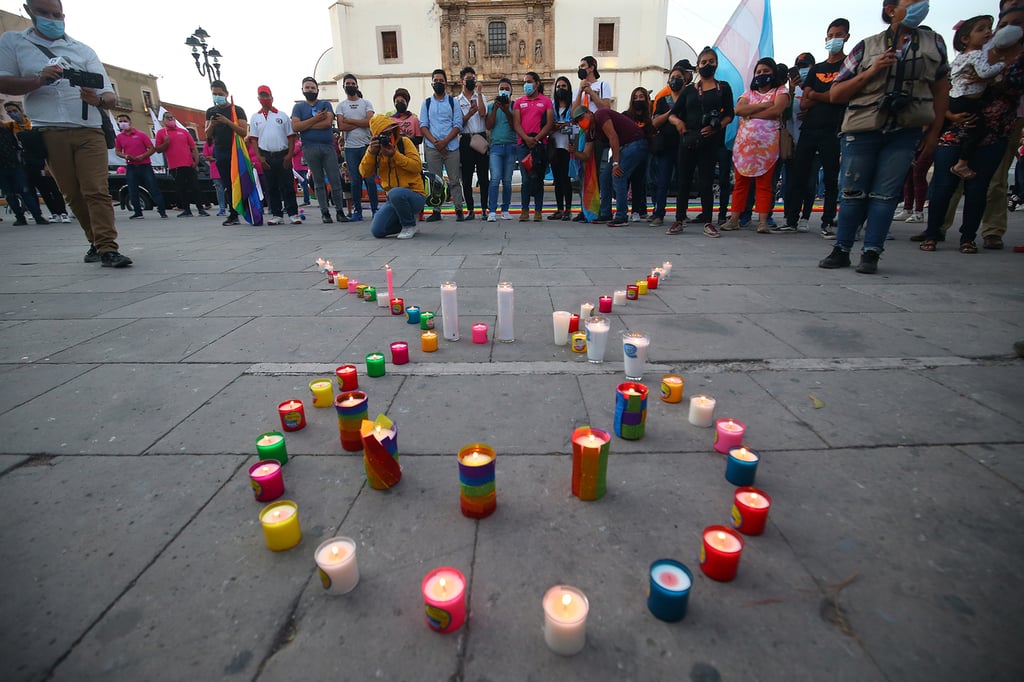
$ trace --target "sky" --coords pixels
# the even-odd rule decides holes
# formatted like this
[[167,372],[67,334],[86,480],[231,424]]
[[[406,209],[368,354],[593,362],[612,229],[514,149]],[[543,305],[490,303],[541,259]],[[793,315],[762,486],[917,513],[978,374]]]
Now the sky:
[[[211,36],[208,42],[223,54],[221,76],[242,107],[256,108],[256,88],[263,83],[271,87],[280,105],[299,98],[302,77],[312,74],[318,59],[332,44],[327,0],[289,0],[274,28],[263,28],[273,10],[251,11],[252,3],[212,3],[207,0],[145,1],[123,5],[127,12],[95,11],[96,6],[117,7],[122,5],[91,0],[63,0],[67,33],[93,47],[104,62],[158,76],[159,95],[163,101],[204,109],[211,105],[206,78],[198,74],[185,40],[200,24]],[[851,44],[884,28],[880,18],[881,0],[855,0],[839,14],[823,9],[821,0],[772,0],[776,60],[791,64],[798,53],[809,50],[819,61],[826,57],[823,45],[827,24],[840,15],[851,21]],[[715,40],[740,1],[711,2],[696,0],[669,0],[668,33],[683,39],[698,51]],[[948,3],[935,3],[925,23],[951,41],[953,24],[967,14]],[[25,16],[20,1],[0,0],[0,9]],[[979,11],[997,12],[998,0],[984,0]]]

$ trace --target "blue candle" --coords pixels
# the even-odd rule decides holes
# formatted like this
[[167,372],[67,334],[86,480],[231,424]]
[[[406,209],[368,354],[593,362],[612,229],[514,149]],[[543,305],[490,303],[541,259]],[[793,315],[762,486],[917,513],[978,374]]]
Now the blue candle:
[[409,324],[420,324],[420,308],[417,306],[411,306],[406,306],[407,322]]
[[737,486],[750,486],[754,484],[759,457],[757,452],[744,446],[731,449],[729,453],[725,475],[726,480]]
[[692,575],[688,568],[680,562],[669,559],[660,559],[650,565],[648,607],[653,615],[663,621],[674,622],[682,620],[686,615],[689,595],[692,584]]

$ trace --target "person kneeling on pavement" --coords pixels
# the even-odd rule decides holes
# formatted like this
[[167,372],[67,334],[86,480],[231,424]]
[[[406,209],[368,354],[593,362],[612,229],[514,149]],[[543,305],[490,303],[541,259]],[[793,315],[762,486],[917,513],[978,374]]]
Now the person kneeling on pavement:
[[360,175],[365,178],[379,176],[387,195],[387,203],[378,210],[371,223],[371,234],[378,239],[394,235],[401,239],[412,238],[417,232],[416,226],[419,214],[424,208],[426,198],[423,187],[422,166],[415,144],[401,133],[400,125],[388,117],[380,114],[375,114],[370,121],[371,140],[359,166]]

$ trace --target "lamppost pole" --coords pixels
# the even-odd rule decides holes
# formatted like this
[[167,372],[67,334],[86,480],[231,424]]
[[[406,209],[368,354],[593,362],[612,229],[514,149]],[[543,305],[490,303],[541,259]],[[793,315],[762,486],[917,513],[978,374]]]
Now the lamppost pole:
[[199,75],[207,78],[210,83],[220,78],[220,66],[219,59],[223,56],[217,49],[209,46],[206,40],[210,35],[203,29],[199,27],[186,39],[185,44],[192,48],[191,52]]

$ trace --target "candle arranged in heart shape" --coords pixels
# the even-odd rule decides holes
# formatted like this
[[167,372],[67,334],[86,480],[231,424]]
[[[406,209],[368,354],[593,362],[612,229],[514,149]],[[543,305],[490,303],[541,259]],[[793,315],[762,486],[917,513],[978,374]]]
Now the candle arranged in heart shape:
[[457,285],[452,281],[447,281],[442,284],[441,289],[442,332],[445,339],[449,341],[456,341],[460,340],[458,310]]
[[690,398],[689,423],[699,427],[710,427],[714,421],[714,412],[716,404],[715,399],[705,395],[696,395]]
[[383,490],[395,486],[401,479],[401,468],[399,461],[397,434],[397,425],[385,415],[381,414],[373,422],[363,419],[361,428],[364,456],[364,465],[369,485],[374,489]]
[[566,585],[556,585],[549,589],[543,597],[542,604],[545,615],[544,633],[546,645],[557,654],[568,656],[574,655],[584,648],[586,640],[586,623],[589,610],[589,602],[585,594],[577,588]]
[[714,448],[718,453],[727,454],[731,449],[740,447],[743,443],[746,427],[743,423],[733,419],[727,418],[721,418],[716,421],[716,431],[714,443]]
[[334,398],[333,394],[332,383],[330,379],[323,378],[313,380],[308,384],[313,396],[313,407],[320,408],[330,407],[333,403]]
[[667,374],[662,377],[661,386],[661,400],[668,403],[680,403],[683,395],[684,381],[683,377],[675,374]]
[[460,490],[460,507],[464,516],[480,519],[491,515],[496,508],[495,460],[496,454],[493,448],[483,443],[475,443],[463,447],[458,454]]
[[271,551],[284,551],[292,548],[299,544],[302,536],[299,521],[297,504],[293,501],[281,500],[265,507],[260,513],[259,518],[267,546]]
[[472,334],[472,342],[475,344],[486,344],[488,340],[488,325],[485,323],[479,322],[473,324],[471,328]]
[[269,432],[260,435],[257,439],[256,444],[257,452],[261,460],[267,460],[272,459],[277,461],[282,465],[287,463],[288,458],[285,443],[284,435],[279,432]]
[[514,289],[509,282],[500,282],[497,287],[497,310],[496,331],[494,337],[497,341],[504,343],[510,343],[514,341]]
[[339,431],[342,448],[346,451],[357,452],[363,450],[362,432],[362,422],[368,417],[368,395],[361,391],[352,391],[340,394],[335,400],[335,404],[339,425]]
[[303,405],[301,401],[297,399],[290,399],[279,404],[278,408],[279,416],[283,430],[287,432],[292,432],[300,430],[306,426],[306,422]]
[[770,496],[763,491],[753,487],[745,486],[737,489],[734,495],[734,503],[732,511],[732,524],[735,529],[746,535],[759,535],[763,533],[772,501]]
[[466,614],[465,601],[465,589],[466,581],[464,575],[453,567],[440,567],[428,573],[421,582],[421,589],[424,599],[427,625],[434,631],[447,634],[460,628],[464,622]]
[[703,532],[700,556],[700,562],[702,570],[707,576],[715,580],[724,582],[731,581],[737,574],[740,557],[743,547],[743,541],[738,533],[731,528],[720,525],[708,526]]
[[425,331],[421,332],[421,347],[423,352],[434,352],[438,350],[438,337],[436,332],[431,330],[432,331]]
[[726,479],[735,486],[753,486],[760,457],[757,452],[744,446],[739,446],[729,450],[725,475]]
[[262,460],[252,465],[248,470],[250,481],[256,500],[262,502],[269,502],[282,496],[285,490],[283,480],[281,464],[275,460]]
[[571,483],[571,493],[582,500],[590,501],[602,498],[606,491],[607,467],[611,436],[608,432],[586,426],[582,426],[574,430],[572,436],[572,447],[573,453]]
[[407,324],[419,324],[421,311],[419,306],[410,305],[406,307]]
[[351,364],[345,364],[336,368],[335,373],[337,378],[338,392],[358,390],[358,376],[356,366]]
[[408,343],[403,341],[399,342],[394,342],[390,344],[390,348],[392,355],[392,361],[394,365],[398,365],[407,364],[409,361],[409,356]]

